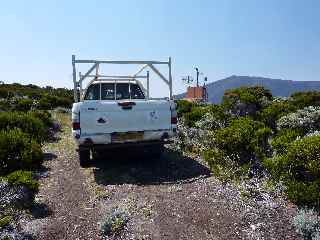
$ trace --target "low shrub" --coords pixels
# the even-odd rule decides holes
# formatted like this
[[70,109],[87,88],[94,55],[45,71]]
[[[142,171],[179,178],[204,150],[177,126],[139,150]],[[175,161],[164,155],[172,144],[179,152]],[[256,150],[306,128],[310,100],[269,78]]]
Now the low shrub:
[[15,171],[6,176],[5,178],[8,182],[10,184],[14,186],[23,186],[29,189],[31,192],[36,193],[38,192],[39,184],[36,180],[33,179],[33,177],[32,172],[28,171],[17,170],[19,171]]
[[271,174],[274,179],[278,181],[283,181],[286,186],[286,191],[289,199],[299,204],[313,205],[314,206],[320,207],[320,153],[320,136],[310,136],[294,141],[288,146],[287,145],[285,154],[275,156],[275,158],[265,159],[264,164]]
[[283,154],[287,152],[287,148],[289,147],[292,142],[298,139],[303,136],[303,131],[302,131],[298,129],[284,129],[277,134],[277,136],[272,139],[271,143],[272,149],[273,149],[275,154]]
[[240,101],[244,103],[260,104],[261,99],[265,98],[269,100],[273,99],[272,98],[272,95],[270,91],[270,90],[263,88],[265,87],[258,86],[255,86],[251,87],[243,87],[232,89],[226,90],[223,97],[223,103],[224,103],[228,102],[233,103],[239,100]]
[[6,97],[7,99],[9,95],[10,96],[9,92],[7,90],[0,88],[0,98],[6,99]]
[[63,97],[57,97],[56,105],[55,108],[57,107],[61,107],[70,109],[72,106],[73,102],[73,98]]
[[230,123],[228,127],[217,130],[214,134],[213,138],[216,146],[220,149],[225,151],[228,155],[237,154],[240,158],[241,162],[247,162],[251,160],[256,153],[261,153],[265,151],[265,149],[261,149],[261,145],[262,143],[266,144],[268,138],[271,133],[271,130],[263,125],[263,123],[255,121],[249,118],[245,118],[241,118],[233,119]]
[[205,111],[207,111],[201,118],[199,121],[195,122],[195,127],[205,130],[214,130],[226,127],[228,121],[230,117],[230,115],[229,114],[225,112],[224,108],[219,105],[211,105],[207,107],[206,107]]
[[301,109],[295,112],[282,117],[277,121],[277,125],[278,129],[285,129],[289,128],[294,129],[300,129],[304,131],[304,133],[320,130],[320,107],[315,107],[312,106]]
[[320,239],[320,218],[317,214],[317,212],[311,209],[300,209],[297,214],[294,218],[293,223],[298,233],[299,233],[305,238],[303,239],[318,240]]
[[0,230],[1,230],[7,226],[10,225],[13,220],[11,216],[4,216],[0,217]]
[[254,121],[249,119],[241,118],[232,121],[228,127],[216,131],[215,136],[215,141],[218,147],[223,150],[230,154],[235,153],[241,153],[240,155],[244,155],[242,153],[247,153],[250,149],[250,144],[252,137],[254,133]]
[[43,162],[43,154],[40,145],[29,137],[19,129],[15,129],[11,130],[1,130],[0,133],[0,175],[8,173],[17,170],[21,169],[30,170],[39,167]]
[[23,99],[17,99],[15,103],[14,109],[17,111],[22,111],[26,112],[30,110],[31,110],[31,109],[33,105],[33,100],[31,99],[27,99],[21,98]]
[[52,106],[52,102],[48,99],[45,97],[41,98],[38,102],[38,106],[36,107],[41,110],[49,110],[53,109],[55,104],[53,105]]
[[32,111],[30,114],[36,118],[41,120],[44,125],[47,129],[51,128],[53,124],[53,120],[51,115],[48,111],[42,110],[44,111],[38,110],[34,110],[36,111]]
[[223,121],[227,122],[230,117],[231,117],[230,115],[222,105],[221,105],[211,104],[213,105],[208,105],[207,108],[208,112],[213,115],[218,119],[221,121]]
[[105,218],[101,225],[101,231],[106,235],[115,235],[117,234],[123,229],[125,225],[128,221],[128,216],[126,213],[119,210],[114,210],[112,213]]
[[1,99],[0,100],[0,111],[7,111],[11,110],[11,105],[7,100]]
[[318,91],[311,91],[307,92],[297,92],[291,95],[290,99],[290,103],[300,109],[310,106],[320,106],[320,92]]
[[195,104],[193,102],[185,100],[178,100],[176,101],[177,111],[178,117],[182,117],[185,113],[190,112],[192,108]]
[[12,112],[1,112],[0,115],[0,130],[14,129],[15,128],[21,129],[21,131],[27,134],[33,139],[37,141],[38,143],[42,143],[47,137],[45,127],[42,121],[30,113]]
[[214,114],[210,113],[205,113],[200,120],[195,122],[195,127],[200,129],[207,130],[214,130],[219,129],[225,127],[225,120],[221,120],[217,118]]
[[195,123],[201,119],[209,110],[208,108],[204,107],[193,107],[191,111],[184,114],[185,124],[189,127],[196,127]]
[[241,161],[237,160],[240,157],[234,154],[231,156],[228,155],[223,151],[217,148],[210,148],[212,149],[207,149],[202,152],[202,155],[204,159],[207,163],[214,176],[223,181],[236,180],[238,180],[240,176],[241,177],[246,177],[246,176],[249,171],[249,165],[245,164],[241,165],[237,164]]
[[271,153],[271,149],[269,145],[269,139],[271,136],[273,132],[272,131],[269,127],[262,127],[255,130],[253,140],[252,138],[251,144],[254,150],[255,155],[261,159],[263,159],[266,155],[270,155]]
[[[184,118],[184,123],[189,127],[197,127],[201,128],[201,126],[196,126],[196,122],[201,121],[202,121],[206,122],[211,121],[210,118],[212,118],[212,122],[216,120],[220,121],[225,126],[225,122],[229,119],[229,115],[222,106],[213,104],[211,105],[207,105],[198,103],[194,103],[186,100],[178,100],[177,102],[176,100],[177,106],[177,108],[178,116]],[[216,123],[210,122],[214,125]]]
[[65,97],[57,97],[50,94],[44,94],[40,99],[38,103],[38,108],[42,110],[51,110],[57,107],[71,108],[73,102],[72,99]]
[[272,100],[272,95],[270,91],[260,86],[256,86],[254,87],[243,87],[232,89],[226,90],[222,100],[222,104],[224,108],[229,110],[233,115],[240,116],[247,116],[256,117],[257,112],[258,112],[266,105]]
[[281,100],[279,101],[274,101],[264,108],[258,114],[258,119],[263,122],[269,127],[274,130],[276,129],[276,121],[283,116],[287,114],[296,110],[296,106],[290,105],[287,101],[283,101]]
[[211,137],[211,141],[202,152],[203,157],[214,175],[223,180],[236,180],[242,177],[246,178],[251,174],[257,175],[261,172],[259,160],[263,159],[269,154],[270,148],[268,143],[268,139],[272,133],[271,128],[265,127],[263,123],[255,121],[249,118],[240,118],[232,119],[227,127],[213,131],[208,135]]
[[62,107],[58,107],[54,109],[54,112],[59,113],[71,113],[71,109],[66,108]]

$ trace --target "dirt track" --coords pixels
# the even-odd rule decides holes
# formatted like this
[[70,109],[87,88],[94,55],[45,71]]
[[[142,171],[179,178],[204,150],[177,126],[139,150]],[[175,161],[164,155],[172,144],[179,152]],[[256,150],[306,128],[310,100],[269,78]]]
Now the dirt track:
[[128,214],[129,220],[125,228],[117,235],[105,237],[107,239],[273,239],[300,239],[295,234],[291,224],[292,215],[296,209],[287,207],[287,203],[278,198],[267,202],[263,200],[241,198],[239,191],[231,185],[222,184],[212,176],[206,166],[198,160],[183,156],[179,153],[167,149],[160,160],[150,159],[142,155],[134,156],[131,152],[105,153],[97,159],[90,168],[84,169],[79,166],[75,148],[69,133],[69,129],[65,129],[57,143],[52,143],[45,147],[47,154],[46,166],[48,170],[48,177],[41,180],[41,187],[38,196],[38,201],[45,203],[53,213],[46,217],[38,219],[25,226],[26,231],[30,232],[42,239],[102,239],[99,223],[113,209],[120,209]]

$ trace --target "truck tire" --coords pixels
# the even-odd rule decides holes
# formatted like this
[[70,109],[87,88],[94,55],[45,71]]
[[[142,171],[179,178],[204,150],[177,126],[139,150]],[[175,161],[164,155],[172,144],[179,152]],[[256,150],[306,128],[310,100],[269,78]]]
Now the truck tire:
[[90,150],[79,150],[79,158],[80,166],[83,167],[88,167],[90,163]]
[[164,146],[162,145],[158,145],[150,147],[149,151],[150,155],[152,158],[156,158],[157,159],[161,157],[164,150]]

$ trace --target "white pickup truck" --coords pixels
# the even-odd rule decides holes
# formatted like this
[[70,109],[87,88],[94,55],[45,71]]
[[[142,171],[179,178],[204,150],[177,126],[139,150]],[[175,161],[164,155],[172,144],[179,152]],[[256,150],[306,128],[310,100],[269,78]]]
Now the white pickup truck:
[[[72,133],[78,145],[79,160],[81,166],[87,166],[90,160],[90,151],[112,151],[113,148],[127,148],[132,147],[136,148],[147,149],[151,152],[153,156],[160,156],[165,143],[169,143],[171,137],[176,133],[177,116],[175,103],[170,98],[158,99],[153,99],[149,98],[149,72],[147,75],[148,89],[144,88],[137,75],[124,77],[124,76],[105,76],[96,74],[83,92],[80,85],[80,94],[75,94],[75,102],[72,109],[72,120],[73,128]],[[89,72],[86,77],[91,77]],[[77,62],[73,58],[73,64]]]

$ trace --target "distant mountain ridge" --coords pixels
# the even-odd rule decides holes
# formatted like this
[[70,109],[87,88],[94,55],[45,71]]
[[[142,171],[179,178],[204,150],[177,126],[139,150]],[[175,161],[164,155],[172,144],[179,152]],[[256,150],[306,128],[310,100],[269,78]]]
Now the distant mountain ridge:
[[[239,76],[233,75],[233,76],[207,84],[208,100],[212,103],[220,103],[225,90],[233,88],[237,88],[243,86],[263,86],[268,89],[272,92],[273,96],[286,97],[290,96],[292,93],[300,91],[320,91],[320,81],[299,81],[276,79],[266,78],[262,77],[244,76]],[[175,95],[176,99],[180,99],[184,97],[186,93]]]

